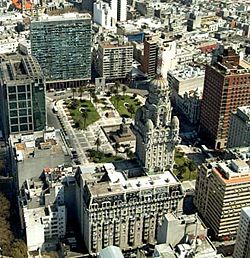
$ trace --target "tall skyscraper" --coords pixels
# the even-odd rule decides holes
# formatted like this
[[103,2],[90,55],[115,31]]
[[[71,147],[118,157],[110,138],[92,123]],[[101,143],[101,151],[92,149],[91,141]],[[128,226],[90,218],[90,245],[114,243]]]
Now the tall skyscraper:
[[154,77],[157,71],[157,66],[158,52],[157,41],[153,39],[145,39],[144,44],[144,54],[142,67],[142,71],[145,73],[150,77]]
[[31,52],[37,59],[43,71],[46,78],[46,82],[53,85],[55,88],[77,86],[90,79],[91,77],[91,16],[85,13],[83,14],[70,13],[57,16],[47,16],[39,17],[38,20],[32,21],[31,26]]
[[210,145],[218,149],[223,148],[227,146],[227,142],[231,113],[236,111],[237,107],[242,106],[249,105],[250,101],[250,64],[243,60],[240,60],[239,55],[236,54],[235,51],[229,48],[224,50],[223,54],[218,56],[217,62],[212,65],[208,65],[206,68],[204,88],[200,122],[201,126],[201,133],[210,141]]
[[10,133],[16,133],[38,131],[43,130],[46,125],[46,115],[45,92],[45,82],[43,74],[37,60],[31,56],[12,55],[6,56],[7,55],[0,57],[0,92],[1,108],[2,128],[6,136]]
[[238,229],[236,241],[236,245],[235,245],[233,257],[236,258],[249,258],[250,256],[250,207],[243,207],[241,211],[239,227]]
[[201,167],[196,181],[194,202],[201,217],[204,221],[214,232],[217,238],[222,239],[220,240],[231,238],[236,236],[237,230],[239,223],[241,208],[250,205],[249,195],[250,193],[250,166],[246,161],[237,159],[235,160],[222,161],[216,162],[204,163]]
[[150,172],[163,171],[166,169],[172,169],[174,164],[174,156],[175,146],[180,143],[179,132],[179,121],[177,117],[172,117],[172,109],[170,101],[170,89],[167,81],[161,77],[158,77],[151,81],[149,88],[149,95],[144,105],[137,110],[135,119],[136,137],[136,154],[142,166]]

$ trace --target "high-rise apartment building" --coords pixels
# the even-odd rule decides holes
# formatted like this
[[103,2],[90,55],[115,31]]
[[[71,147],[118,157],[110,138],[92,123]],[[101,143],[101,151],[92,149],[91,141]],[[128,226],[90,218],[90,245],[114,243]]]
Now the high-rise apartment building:
[[250,256],[250,207],[243,207],[241,211],[240,221],[238,230],[237,235],[236,243],[233,256],[235,258],[249,258]]
[[45,80],[40,66],[35,58],[31,56],[11,55],[1,56],[0,65],[0,88],[1,110],[2,128],[6,136],[10,133],[17,133],[39,131],[44,129],[46,125],[46,114],[45,91]]
[[98,48],[97,55],[97,71],[101,77],[103,77],[106,79],[119,79],[126,78],[126,77],[131,70],[132,69],[133,55],[133,46],[128,43],[126,44],[112,44],[108,42],[102,42],[104,43],[100,43]]
[[150,175],[146,175],[141,168],[120,171],[116,171],[114,165],[110,163],[101,167],[87,168],[79,168],[76,177],[76,195],[77,201],[78,217],[81,227],[81,233],[89,253],[94,254],[98,253],[102,249],[111,245],[119,246],[123,250],[128,250],[135,249],[144,245],[156,243],[156,235],[157,229],[165,214],[172,212],[179,213],[182,209],[183,191],[180,183],[171,172],[165,171],[160,174]]
[[214,232],[217,237],[223,239],[227,239],[236,236],[237,230],[239,224],[241,208],[250,205],[250,201],[249,197],[250,191],[250,168],[248,163],[243,160],[238,159],[234,160],[205,163],[200,167],[200,171],[196,182],[194,202],[202,219]]
[[156,75],[157,69],[158,50],[157,41],[153,39],[145,39],[144,44],[144,54],[142,67],[142,71],[148,75],[149,77],[153,77]]
[[57,16],[46,16],[40,17],[36,20],[31,22],[31,52],[37,59],[45,75],[47,83],[51,84],[58,88],[63,87],[79,86],[80,85],[91,78],[91,16],[88,14],[70,13]]
[[230,148],[237,147],[245,147],[250,146],[250,106],[245,106],[243,107],[238,107],[236,112],[234,112],[231,116],[230,126],[229,130],[228,141],[228,145],[226,145]]
[[161,171],[167,168],[172,169],[174,164],[174,156],[175,146],[180,142],[179,133],[179,121],[177,117],[172,117],[172,109],[170,101],[170,89],[166,80],[160,77],[151,81],[149,88],[149,95],[144,105],[137,110],[135,118],[136,138],[136,154],[142,166],[150,171],[156,170]]
[[223,54],[218,56],[217,61],[212,65],[207,65],[206,70],[203,96],[203,100],[201,108],[201,116],[200,120],[201,128],[201,133],[209,139],[210,139],[210,145],[218,149],[223,148],[227,146],[227,142],[231,113],[236,111],[237,107],[242,106],[249,105],[250,101],[250,64],[245,61],[240,59],[239,55],[236,54],[235,51],[229,48],[224,50]]

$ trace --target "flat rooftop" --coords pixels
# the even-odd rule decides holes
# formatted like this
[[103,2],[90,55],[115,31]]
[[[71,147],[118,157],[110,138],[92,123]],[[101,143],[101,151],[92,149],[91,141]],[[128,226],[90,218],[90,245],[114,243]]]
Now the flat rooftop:
[[250,181],[250,168],[249,164],[246,161],[238,159],[237,160],[223,161],[224,162],[215,163],[211,163],[213,170],[218,177],[226,184],[234,184],[246,182]]
[[106,169],[106,172],[109,180],[104,182],[97,182],[93,183],[95,176],[94,174],[91,175],[90,173],[83,175],[83,180],[92,179],[88,186],[90,192],[92,196],[99,197],[109,195],[114,195],[118,193],[122,193],[134,191],[144,190],[153,188],[165,187],[166,185],[177,184],[179,183],[175,177],[171,172],[167,171],[165,173],[153,175],[133,177],[128,179],[125,174],[121,171],[116,171],[113,164],[109,163],[104,165]]
[[88,13],[64,13],[64,14],[52,16],[46,15],[40,16],[36,19],[38,20],[33,20],[32,23],[41,22],[61,21],[65,21],[82,20],[87,20],[91,19],[91,15]]
[[[13,147],[16,151],[17,166],[19,186],[21,186],[25,180],[30,178],[39,177],[44,169],[45,168],[53,168],[58,166],[62,164],[67,165],[71,165],[71,159],[70,154],[66,146],[61,137],[60,131],[57,129],[53,135],[54,139],[48,139],[44,141],[44,132],[35,132],[34,134],[16,135],[11,135],[11,142]],[[47,137],[52,137],[51,135]]]

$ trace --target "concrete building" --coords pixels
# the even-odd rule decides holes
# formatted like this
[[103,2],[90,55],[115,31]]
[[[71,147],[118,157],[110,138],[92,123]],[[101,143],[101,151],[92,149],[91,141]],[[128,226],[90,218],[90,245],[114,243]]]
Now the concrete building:
[[250,239],[249,235],[250,229],[250,207],[243,207],[241,211],[239,227],[238,229],[236,243],[233,256],[235,258],[246,258],[250,257]]
[[38,131],[43,130],[46,125],[46,115],[45,92],[45,80],[39,64],[36,59],[31,56],[23,56],[14,54],[16,55],[3,55],[0,59],[0,71],[1,75],[0,80],[0,89],[2,128],[6,136],[13,133],[20,133]]
[[173,90],[172,95],[173,100],[179,112],[185,116],[190,123],[195,124],[199,123],[201,105],[203,89],[205,73],[206,72],[198,67],[185,66],[183,69],[178,69],[168,72],[167,80],[168,80],[171,89]]
[[118,44],[112,44],[109,42],[102,42],[104,43],[100,43],[98,48],[96,60],[97,70],[99,75],[104,78],[108,80],[117,79],[122,79],[127,77],[132,68],[133,56],[133,46],[128,43]]
[[102,1],[98,1],[93,4],[93,21],[101,26],[106,29],[116,31],[116,19],[111,15],[113,14],[110,5],[107,3]]
[[25,230],[27,247],[29,252],[40,250],[42,251],[56,246],[66,233],[66,208],[64,204],[64,187],[60,180],[58,179],[62,172],[59,168],[55,173],[53,178],[47,178],[46,171],[44,171],[44,176],[43,181],[37,178],[33,178],[26,180],[21,189],[20,202],[23,218],[23,225]]
[[39,177],[41,173],[45,167],[50,167],[52,168],[58,166],[59,164],[70,165],[71,163],[71,154],[67,144],[63,135],[59,130],[55,130],[52,128],[47,128],[46,130],[38,132],[32,133],[21,134],[17,135],[18,134],[11,135],[10,140],[12,155],[14,165],[13,173],[15,173],[16,177],[17,188],[19,189],[26,180],[33,177]]
[[148,171],[163,171],[168,168],[172,170],[174,163],[174,156],[175,146],[180,142],[179,133],[179,121],[177,117],[172,117],[172,109],[170,101],[170,89],[166,80],[160,77],[150,81],[149,91],[149,95],[144,105],[137,110],[135,118],[136,140],[136,154],[140,163]]
[[77,187],[76,194],[77,198],[78,218],[82,235],[86,246],[90,254],[95,254],[110,245],[114,245],[118,246],[123,250],[135,249],[146,244],[155,244],[157,228],[163,218],[164,214],[171,212],[179,213],[182,209],[182,205],[183,193],[181,185],[169,170],[156,175],[145,175],[145,172],[140,168],[128,170],[116,171],[113,164],[106,164],[102,166],[91,168],[86,168],[80,169],[76,174]]
[[224,50],[223,54],[218,56],[217,61],[214,65],[207,65],[206,70],[203,96],[203,100],[201,108],[201,117],[200,121],[201,127],[201,133],[204,138],[210,139],[209,141],[210,145],[218,149],[225,148],[227,144],[228,135],[231,112],[235,112],[239,106],[248,105],[250,100],[250,64],[245,61],[240,59],[239,55],[236,54],[235,51],[229,48]]
[[85,81],[88,81],[91,77],[91,16],[86,13],[82,14],[70,13],[69,13],[58,16],[42,16],[31,22],[31,52],[37,59],[45,75],[47,83],[57,88],[79,86]]
[[[223,256],[218,254],[216,249],[212,243],[207,236],[207,229],[200,219],[196,214],[188,215],[183,215],[177,216],[174,213],[170,214],[171,213],[164,215],[164,218],[158,228],[157,237],[157,244],[154,249],[153,257],[158,258],[182,258],[186,257],[203,258],[222,258]],[[141,255],[137,258],[146,258],[147,256],[143,254],[143,250],[140,251]]]
[[245,106],[243,107],[238,107],[236,112],[231,115],[231,119],[230,123],[228,139],[228,146],[229,148],[238,147],[244,147],[250,146],[250,106]]
[[221,239],[229,239],[236,236],[237,229],[239,224],[240,214],[241,208],[250,204],[249,200],[250,186],[250,168],[248,163],[243,160],[237,159],[235,160],[231,160],[215,162],[205,163],[200,167],[200,171],[196,183],[194,202],[197,208],[199,213],[206,224],[208,226],[213,230],[216,236]]

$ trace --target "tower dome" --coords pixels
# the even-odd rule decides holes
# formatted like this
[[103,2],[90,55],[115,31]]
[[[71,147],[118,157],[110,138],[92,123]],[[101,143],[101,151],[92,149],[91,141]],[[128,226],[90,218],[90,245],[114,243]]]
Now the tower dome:
[[149,91],[152,92],[163,92],[169,89],[168,83],[166,79],[165,80],[162,76],[158,76],[152,80],[151,81],[149,87]]

